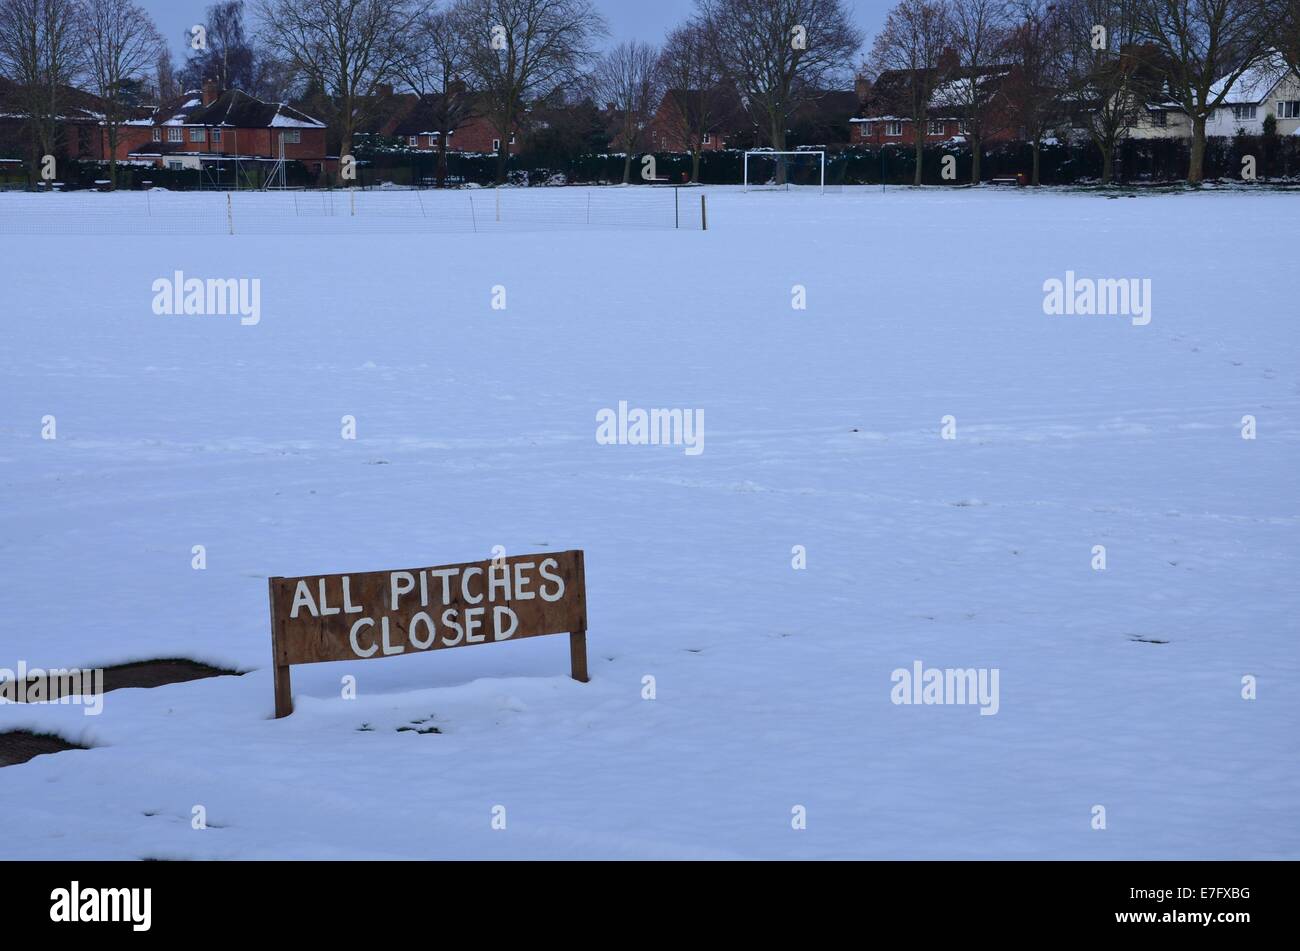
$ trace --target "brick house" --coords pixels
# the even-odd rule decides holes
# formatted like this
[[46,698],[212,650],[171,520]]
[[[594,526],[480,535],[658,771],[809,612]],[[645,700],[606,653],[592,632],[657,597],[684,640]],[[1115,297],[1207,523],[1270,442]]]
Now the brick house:
[[[372,134],[399,139],[406,148],[422,151],[438,151],[438,118],[440,107],[437,95],[421,97],[413,93],[392,93],[387,89],[384,93],[384,104],[375,120],[366,131]],[[500,147],[500,134],[484,115],[485,109],[475,108],[448,136],[448,152],[496,154]],[[518,155],[523,145],[523,132],[518,124],[505,145],[509,155]]]
[[[107,106],[99,97],[75,87],[62,86],[59,92],[59,115],[55,124],[58,143],[54,154],[60,159],[99,161],[109,159],[108,137],[104,122]],[[22,87],[0,76],[0,154],[12,157],[29,154],[31,148],[28,119],[24,110]],[[147,109],[127,110],[129,116],[138,118],[149,114]],[[127,126],[119,123],[119,145],[127,139]]]
[[302,162],[314,177],[332,168],[338,160],[326,154],[326,124],[286,104],[267,102],[237,90],[219,91],[214,83],[206,82],[201,92],[190,92],[158,108],[151,117],[123,124],[118,152],[118,160],[149,161],[158,166],[175,169],[198,169],[231,162],[272,164],[281,160]]
[[[977,76],[957,76],[938,82],[926,113],[924,137],[927,144],[955,140],[961,141],[969,133],[967,100],[970,82],[979,84],[991,103],[985,122],[983,143],[1013,141],[1015,133],[1006,108],[999,100],[998,87],[1008,71],[1008,67],[1000,66],[981,71]],[[887,70],[881,73],[873,85],[861,78],[856,86],[862,104],[856,116],[850,120],[852,144],[868,145],[893,144],[915,146],[915,129],[907,103],[907,82],[910,77],[906,71]]]
[[710,91],[674,89],[666,91],[651,120],[647,146],[652,152],[685,153],[692,150],[683,132],[684,116],[706,111],[712,119],[699,144],[700,151],[719,151],[725,149],[743,125],[743,111],[739,99],[733,91],[720,87]]

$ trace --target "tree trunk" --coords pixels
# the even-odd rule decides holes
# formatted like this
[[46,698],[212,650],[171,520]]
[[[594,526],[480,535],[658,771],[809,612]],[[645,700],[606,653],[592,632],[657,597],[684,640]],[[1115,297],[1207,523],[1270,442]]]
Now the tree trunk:
[[502,185],[506,183],[507,174],[509,131],[513,125],[513,106],[507,105],[504,111],[497,116],[503,121],[495,128],[499,135],[496,159],[496,185]]
[[1114,142],[1100,144],[1102,156],[1102,173],[1101,184],[1106,187],[1112,183],[1113,175]]
[[[771,139],[775,150],[779,152],[786,150],[786,134],[783,122],[773,118],[771,122]],[[785,185],[787,181],[786,167],[785,163],[786,157],[782,156],[776,167],[775,174],[775,184],[779,186]]]
[[116,123],[110,123],[108,127],[109,153],[109,168],[110,190],[116,190],[117,182],[117,161],[116,156],[118,136],[118,131]]
[[1206,118],[1203,114],[1193,118],[1192,129],[1192,137],[1188,178],[1189,184],[1201,184],[1203,177],[1204,155],[1206,144]]
[[447,169],[447,149],[448,129],[440,129],[438,155],[436,177],[436,187],[440,189],[446,187]]
[[629,150],[625,155],[625,159],[622,177],[622,184],[626,185],[629,184],[630,178],[630,172],[632,161],[632,154]]
[[691,183],[699,184],[699,176],[701,160],[701,150],[697,147],[691,151],[692,159],[692,168]]
[[1034,187],[1039,187],[1040,183],[1040,154],[1041,144],[1039,135],[1035,135],[1032,145],[1032,161],[1031,184]]
[[923,182],[923,166],[925,139],[925,125],[921,122],[916,122],[914,126],[914,135],[915,139],[914,148],[915,165],[913,187],[920,187]]
[[29,159],[27,163],[28,179],[28,191],[37,191],[41,153],[39,148],[36,129],[32,128],[30,132],[30,142]]
[[977,135],[970,136],[972,155],[971,184],[978,185],[981,180],[981,169],[982,147],[981,138]]

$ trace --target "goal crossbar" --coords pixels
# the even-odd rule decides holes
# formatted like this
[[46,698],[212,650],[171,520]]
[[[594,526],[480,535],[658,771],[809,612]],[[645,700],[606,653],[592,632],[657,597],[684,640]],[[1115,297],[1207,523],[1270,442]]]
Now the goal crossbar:
[[819,160],[820,176],[820,193],[825,194],[825,158],[826,154],[824,150],[777,151],[769,150],[747,150],[744,154],[744,190],[748,191],[750,187],[749,178],[749,162],[751,156],[771,157],[796,156],[817,156]]

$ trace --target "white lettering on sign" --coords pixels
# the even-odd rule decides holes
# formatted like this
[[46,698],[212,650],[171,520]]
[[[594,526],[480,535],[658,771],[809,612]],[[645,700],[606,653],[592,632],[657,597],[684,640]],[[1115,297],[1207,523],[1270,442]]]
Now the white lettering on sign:
[[[358,617],[350,625],[348,640],[353,653],[359,658],[404,653],[408,645],[415,650],[510,639],[520,626],[516,611],[498,601],[541,599],[553,603],[565,597],[565,582],[554,558],[546,558],[538,562],[527,561],[485,570],[478,566],[390,572],[388,582],[387,612],[400,612],[406,596],[418,596],[420,608],[411,618],[403,637],[387,615]],[[302,611],[314,618],[365,613],[365,606],[354,603],[350,576],[336,576],[338,580],[319,578],[315,593],[303,579],[296,586],[289,616],[296,619]],[[441,604],[446,605],[456,594],[469,608],[446,607],[437,621],[430,607],[430,593],[441,594]],[[339,595],[331,606],[333,594]]]
[[289,668],[293,665],[398,656],[440,649],[568,633],[572,678],[587,683],[584,552],[575,550],[505,557],[503,548],[499,558],[444,566],[269,579],[275,673],[276,717],[289,716],[293,708]]

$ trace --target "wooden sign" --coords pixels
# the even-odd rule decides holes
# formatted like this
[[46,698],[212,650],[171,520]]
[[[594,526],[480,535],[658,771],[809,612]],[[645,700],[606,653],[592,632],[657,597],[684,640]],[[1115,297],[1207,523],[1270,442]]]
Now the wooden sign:
[[580,549],[562,552],[534,554],[430,568],[268,579],[269,585],[275,679],[275,717],[291,714],[290,665],[384,657],[566,632],[570,634],[571,677],[587,683],[584,554]]

